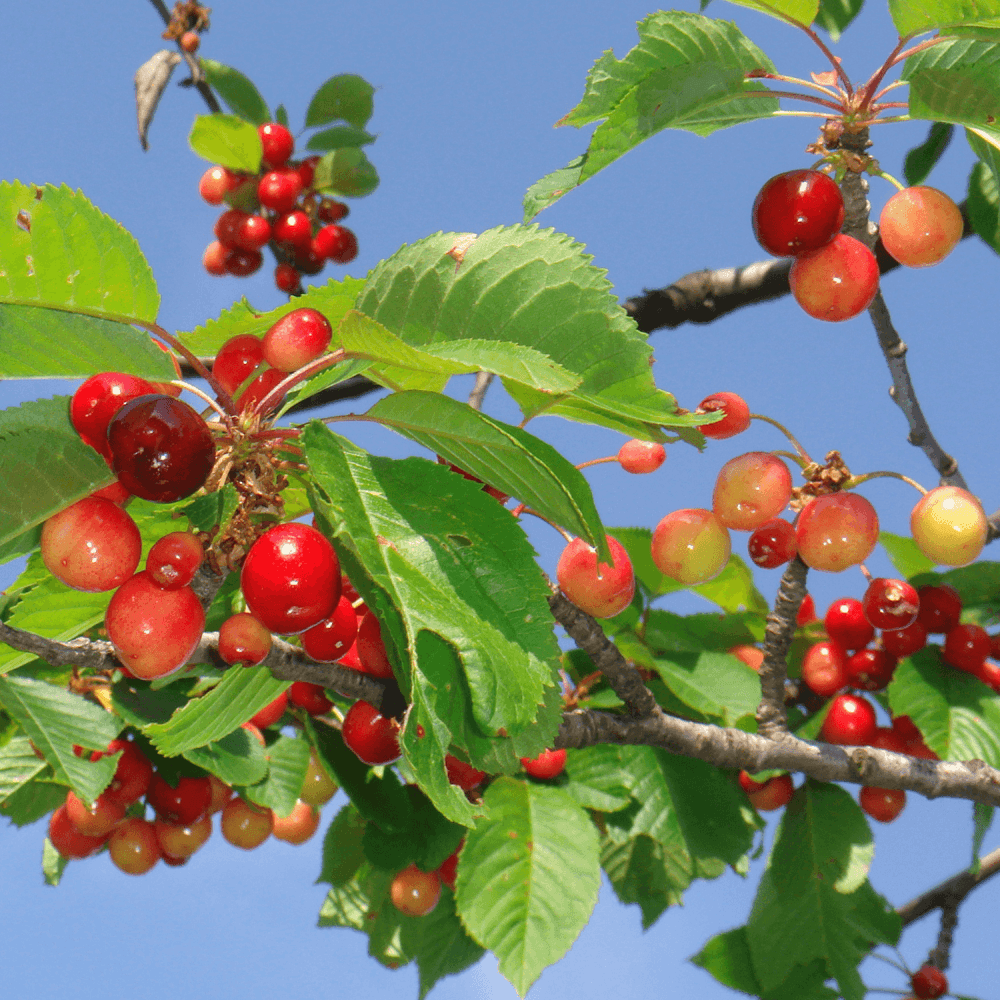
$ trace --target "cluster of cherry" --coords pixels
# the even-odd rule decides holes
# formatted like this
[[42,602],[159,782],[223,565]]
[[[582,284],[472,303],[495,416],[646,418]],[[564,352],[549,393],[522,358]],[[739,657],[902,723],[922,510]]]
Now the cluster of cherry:
[[274,276],[277,289],[290,294],[299,291],[301,275],[317,275],[328,262],[347,264],[357,257],[358,245],[354,232],[338,224],[348,215],[348,206],[314,191],[314,175],[319,156],[310,156],[299,162],[291,161],[295,139],[284,125],[274,122],[257,127],[263,149],[262,172],[258,175],[237,174],[222,166],[212,166],[200,179],[199,190],[203,199],[211,205],[230,204],[216,222],[214,230],[216,238],[206,249],[202,263],[209,274],[243,276],[254,274],[263,264],[262,249],[269,244],[278,262]]
[[[791,292],[802,309],[814,318],[830,321],[848,320],[868,308],[878,289],[879,269],[873,253],[861,242],[840,232],[846,214],[840,189],[831,177],[816,170],[795,170],[772,177],[759,192],[752,209],[752,224],[759,243],[769,254],[794,257],[789,274]],[[922,267],[938,263],[951,252],[962,236],[963,222],[960,210],[946,194],[934,188],[918,186],[899,190],[886,204],[878,221],[883,245],[892,257],[905,266]]]

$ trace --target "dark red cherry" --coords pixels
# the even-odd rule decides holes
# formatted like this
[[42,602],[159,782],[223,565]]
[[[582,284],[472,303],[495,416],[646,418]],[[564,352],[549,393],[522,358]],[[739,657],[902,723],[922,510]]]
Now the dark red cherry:
[[753,228],[759,243],[766,251],[776,256],[795,256],[824,246],[838,233],[844,220],[844,203],[839,187],[828,175],[812,170],[795,170],[772,177],[762,188],[755,201],[752,212]]

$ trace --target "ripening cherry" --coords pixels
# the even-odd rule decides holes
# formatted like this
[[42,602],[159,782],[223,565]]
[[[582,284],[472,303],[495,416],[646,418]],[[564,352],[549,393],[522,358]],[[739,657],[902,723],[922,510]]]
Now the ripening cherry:
[[276,265],[274,274],[275,284],[279,291],[285,292],[287,294],[292,294],[296,292],[301,288],[301,284],[299,272],[292,265],[283,262]]
[[71,859],[80,859],[90,856],[100,849],[108,839],[108,835],[90,836],[80,832],[69,818],[65,803],[53,811],[50,817],[48,827],[48,838],[61,856]]
[[937,189],[926,186],[914,186],[897,192],[887,202],[880,215],[879,228],[882,241],[887,252],[901,264],[911,267],[926,267],[940,262],[951,252],[961,239],[964,227],[961,211],[949,196]]
[[598,563],[596,551],[581,538],[575,538],[566,545],[558,561],[556,573],[561,590],[570,601],[586,613],[599,618],[611,617],[620,613],[631,603],[635,589],[635,578],[631,562],[623,546],[609,534],[606,539],[612,560],[611,564],[604,562]]
[[308,216],[299,208],[276,218],[272,230],[272,237],[277,244],[285,250],[292,251],[309,248],[313,240],[312,224]]
[[273,836],[277,839],[296,845],[303,844],[313,836],[318,828],[320,820],[320,813],[311,804],[299,799],[288,816],[284,817],[273,814]]
[[759,673],[762,664],[764,659],[764,650],[757,646],[743,644],[732,647],[727,652],[738,659],[751,669]]
[[787,805],[791,800],[794,794],[794,786],[790,775],[784,774],[775,776],[763,782],[756,781],[743,769],[739,775],[739,783],[748,796],[751,803],[757,811],[773,811]]
[[351,229],[334,224],[325,226],[317,232],[311,243],[311,249],[314,254],[321,259],[326,259],[338,264],[348,264],[356,258],[358,251],[357,238]]
[[271,633],[256,617],[247,612],[241,612],[228,617],[219,628],[218,650],[220,657],[227,663],[232,664],[241,663],[245,666],[255,665],[263,661],[271,651],[273,640]]
[[534,759],[526,758],[520,758],[522,766],[529,775],[539,780],[549,780],[564,772],[566,756],[566,749],[546,749]]
[[197,536],[190,532],[181,531],[162,536],[152,547],[146,559],[146,569],[152,579],[158,586],[171,590],[190,584],[204,559],[204,549]]
[[348,711],[344,718],[342,726],[342,736],[345,744],[365,763],[371,765],[382,765],[392,763],[401,756],[398,740],[398,724],[394,719],[383,717],[373,706],[359,699]]
[[935,1000],[948,992],[948,981],[945,973],[936,967],[925,963],[911,978],[911,987],[919,1000]]
[[114,865],[127,874],[136,875],[144,874],[153,868],[161,857],[161,851],[153,824],[140,817],[128,817],[113,831],[108,840],[108,853]]
[[894,821],[904,809],[906,802],[906,792],[901,789],[893,789],[868,786],[862,786],[859,792],[859,805],[864,812],[879,822],[886,823]]
[[834,322],[850,319],[867,309],[878,290],[879,272],[877,261],[867,246],[850,236],[838,234],[827,245],[795,257],[789,273],[789,282],[793,296],[806,313],[817,319]]
[[263,259],[260,250],[229,249],[225,257],[225,269],[228,274],[239,277],[245,277],[253,274],[262,267]]
[[313,807],[319,807],[325,804],[336,794],[338,787],[319,760],[314,750],[310,749],[310,758],[303,784],[298,797]]
[[264,163],[271,167],[282,167],[290,157],[294,149],[294,138],[286,127],[276,122],[270,122],[259,126],[257,130],[262,144],[263,158]]
[[260,846],[273,833],[273,814],[270,809],[253,805],[236,795],[225,806],[220,817],[220,827],[223,837],[231,844],[245,850],[252,850]]
[[802,664],[802,678],[812,691],[825,697],[834,694],[847,684],[847,655],[841,646],[831,641],[822,641],[812,645],[806,652]]
[[192,54],[196,52],[200,46],[200,37],[196,31],[187,31],[180,36],[179,45],[183,51]]
[[137,574],[123,584],[112,597],[105,614],[105,626],[119,658],[132,675],[147,680],[167,675],[182,666],[193,653],[204,631],[205,613],[198,598],[188,586],[170,592],[157,586],[145,571]]
[[883,690],[890,683],[898,660],[883,649],[863,649],[856,652],[847,659],[846,668],[848,684],[852,687],[868,691]]
[[215,446],[211,432],[202,417],[187,403],[166,395],[153,394],[139,397],[125,404],[108,424],[108,441],[112,458],[112,467],[123,486],[135,495],[154,502],[169,503],[191,495],[203,486],[214,466]]
[[74,428],[84,442],[94,448],[110,461],[110,453],[107,441],[108,425],[117,412],[130,400],[157,392],[152,384],[145,379],[122,372],[105,372],[92,376],[84,381],[73,395],[70,405],[70,418]]
[[845,209],[841,191],[833,179],[826,174],[813,170],[800,169],[777,175],[765,183],[755,200],[752,211],[752,222],[755,235],[762,248],[775,256],[796,256],[828,244],[840,230],[844,220]]
[[154,822],[154,830],[162,855],[175,859],[187,859],[202,847],[212,833],[212,822],[210,812],[189,824],[172,823],[158,817]]
[[634,474],[647,474],[657,470],[665,461],[666,453],[662,443],[631,439],[621,446],[617,455],[617,459],[624,471]]
[[796,627],[802,628],[819,620],[815,608],[815,603],[813,598],[810,594],[806,593],[796,615]]
[[752,531],[779,513],[791,500],[792,480],[788,467],[779,457],[763,452],[749,452],[734,458],[724,464],[718,475],[713,493],[713,511],[721,523],[730,529]]
[[721,573],[728,562],[731,551],[731,544],[728,530],[711,511],[700,509],[684,509],[667,514],[658,524],[651,539],[651,556],[657,568],[667,576],[689,586],[706,582]]
[[875,509],[866,498],[851,492],[839,492],[818,497],[811,501],[801,512],[796,523],[796,531],[799,557],[811,568],[832,572],[838,572],[864,561],[873,551],[878,539],[879,525]]
[[263,361],[262,340],[250,334],[242,334],[231,338],[222,345],[216,355],[212,370],[212,374],[225,390],[232,395],[236,390],[257,368]]
[[864,648],[874,637],[875,629],[865,616],[864,608],[859,600],[851,597],[846,597],[833,602],[828,609],[824,618],[824,626],[830,638],[844,649],[850,651],[856,651]]
[[202,176],[199,182],[199,192],[201,196],[208,204],[215,205],[221,204],[226,196],[239,182],[239,178],[234,175],[225,167],[217,165],[208,169]]
[[957,625],[946,634],[941,657],[951,666],[969,673],[975,673],[990,652],[990,637],[981,626],[971,623]]
[[959,624],[962,607],[961,598],[951,586],[943,585],[926,585],[918,588],[919,608],[917,620],[930,634],[945,634]]
[[479,786],[486,777],[486,772],[478,769],[468,763],[448,754],[445,758],[445,767],[449,782],[466,791],[471,791]]
[[241,587],[249,609],[270,631],[282,634],[294,634],[312,627],[330,615],[340,599],[341,581],[339,561],[331,543],[316,529],[302,523],[292,522],[271,527],[254,543],[244,561],[241,573]]
[[375,677],[386,679],[393,677],[393,670],[386,651],[379,621],[369,609],[357,619],[357,634],[355,646],[361,670]]
[[390,886],[390,897],[393,904],[399,911],[407,915],[417,917],[426,915],[434,909],[440,897],[441,889],[441,882],[436,872],[424,872],[412,864],[395,876]]
[[302,645],[308,655],[317,662],[335,662],[345,655],[354,643],[358,634],[358,619],[350,600],[343,594],[332,614],[316,625],[302,633]]
[[797,550],[795,527],[784,518],[773,518],[766,521],[753,531],[748,541],[748,553],[754,564],[762,568],[775,568],[788,562],[795,557]]
[[91,497],[86,497],[48,519],[42,529],[40,542],[42,559],[50,573],[67,586],[80,591],[94,593],[115,589],[133,575],[141,555],[141,537],[135,522],[125,510],[108,500]]
[[750,426],[750,409],[741,396],[730,392],[717,392],[703,399],[695,412],[700,413],[713,413],[722,410],[725,415],[723,419],[709,424],[698,425],[698,430],[706,437],[717,440],[726,439],[743,432]]
[[329,347],[332,336],[332,326],[323,314],[314,309],[302,308],[288,313],[277,321],[267,332],[263,338],[262,345],[264,360],[275,369],[290,373],[322,355]]
[[121,739],[116,739],[110,743],[104,755],[121,752],[113,778],[104,794],[125,806],[130,805],[146,794],[154,773],[153,766],[135,743]]
[[[242,393],[235,397],[234,402],[240,412],[248,412],[256,409],[266,396],[280,383],[287,377],[286,373],[272,368],[265,368],[247,387]],[[284,398],[284,391],[267,408],[268,413],[280,405]]]
[[325,694],[325,690],[321,685],[300,681],[295,681],[288,690],[288,700],[295,706],[303,709],[312,716],[321,716],[329,712],[332,707],[333,703]]
[[203,254],[202,263],[206,272],[214,276],[222,276],[226,274],[226,259],[229,251],[216,239],[207,246]]
[[869,584],[862,601],[865,616],[872,625],[883,630],[891,630],[904,628],[916,621],[919,607],[919,599],[916,589],[905,581],[897,579],[875,578]]
[[213,815],[221,811],[232,796],[232,791],[231,787],[210,773],[208,777],[210,785],[210,803],[208,811],[208,815]]
[[249,720],[259,731],[276,724],[282,717],[286,711],[288,698],[286,690],[266,706],[260,710]]
[[258,184],[258,197],[261,205],[278,213],[286,213],[291,211],[302,189],[302,180],[298,172],[293,169],[286,168],[273,170],[263,175]]
[[911,534],[922,553],[938,565],[963,566],[977,558],[985,544],[988,526],[985,514],[979,501],[968,491],[952,486],[941,486],[926,493],[913,508],[910,520]]
[[820,736],[826,742],[842,745],[869,745],[876,735],[878,727],[874,707],[862,697],[849,694],[841,694],[834,699],[824,720]]
[[93,807],[89,807],[71,790],[67,793],[65,804],[67,816],[79,832],[89,837],[106,837],[125,816],[126,807],[106,792],[97,797]]
[[208,776],[182,776],[177,779],[176,785],[172,785],[158,773],[154,773],[146,795],[146,800],[160,818],[170,822],[185,825],[192,824],[208,812],[211,803],[212,789]]
[[439,867],[436,872],[443,884],[454,892],[459,858],[464,841],[464,837],[458,847]]
[[884,650],[890,655],[899,659],[910,656],[925,646],[927,641],[928,633],[918,619],[904,628],[884,631],[881,636],[881,643]]

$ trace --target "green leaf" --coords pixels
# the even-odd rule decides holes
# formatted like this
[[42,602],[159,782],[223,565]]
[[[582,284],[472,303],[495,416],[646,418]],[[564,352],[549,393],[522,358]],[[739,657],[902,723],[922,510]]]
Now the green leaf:
[[36,756],[27,736],[20,736],[12,739],[0,749],[0,803],[6,802],[14,793],[27,784],[48,765]]
[[908,579],[919,574],[932,571],[936,564],[924,555],[912,538],[894,534],[884,531],[879,532],[879,541],[887,553],[891,562],[904,579]]
[[266,753],[269,764],[268,776],[263,782],[244,788],[245,796],[256,804],[270,808],[279,816],[288,816],[294,808],[304,781],[310,758],[310,744],[303,739],[282,736],[267,746]]
[[[580,103],[557,124],[582,125],[604,120],[591,137],[587,152],[566,168],[535,183],[524,196],[525,222],[646,139],[668,126],[706,135],[722,128],[773,115],[779,110],[778,98],[744,96],[747,91],[758,92],[766,89],[759,80],[746,78],[746,73],[756,70],[774,71],[774,65],[734,24],[682,11],[657,12],[638,23],[640,42],[620,61],[609,50],[597,62],[588,75],[584,96]],[[813,0],[789,0],[790,7],[815,10]]]
[[215,527],[227,524],[239,506],[239,495],[233,483],[226,483],[221,490],[198,497],[181,509],[188,518],[193,528],[197,531],[211,532]]
[[527,418],[545,412],[594,423],[623,421],[647,439],[656,436],[643,423],[692,427],[699,417],[678,414],[674,398],[656,387],[650,369],[652,353],[647,340],[619,304],[604,271],[595,268],[581,246],[568,237],[532,226],[497,227],[480,235],[451,233],[438,234],[403,248],[373,270],[356,306],[411,346],[424,350],[443,347],[448,341],[477,340],[514,344],[535,350],[583,381],[573,392],[559,397],[508,380],[504,383]]
[[762,877],[746,931],[753,967],[765,995],[783,984],[796,969],[818,959],[826,965],[826,975],[835,979],[845,1000],[862,1000],[866,992],[856,968],[875,941],[894,945],[900,933],[899,915],[870,887],[867,876],[874,849],[871,833],[862,812],[848,792],[835,785],[809,780],[799,789],[783,815],[766,870]]
[[260,665],[247,668],[232,668],[225,671],[222,681],[205,695],[191,701],[164,723],[151,724],[145,731],[160,753],[166,756],[175,756],[217,740],[235,731],[261,709],[269,704],[290,686],[290,682],[274,678],[267,667]]
[[356,146],[344,146],[325,154],[315,166],[314,187],[320,191],[346,197],[360,198],[371,194],[379,185],[379,178],[376,170],[362,149]]
[[709,940],[699,953],[692,957],[690,961],[709,972],[717,981],[730,988],[754,995],[759,995],[761,991],[754,971],[745,927],[739,927],[718,935]]
[[841,34],[854,19],[860,11],[864,0],[820,0],[819,7],[816,17],[816,23],[830,34],[833,41],[839,41]]
[[970,28],[977,27],[1000,28],[1000,4],[995,0],[976,0],[971,5],[958,0],[889,0],[889,11],[898,33],[903,36],[950,28],[963,27]]
[[436,393],[412,391],[395,393],[377,402],[367,415],[426,447],[460,468],[506,493],[510,494],[596,548],[603,561],[610,560],[604,531],[586,478],[552,446],[525,431],[489,417],[464,403]]
[[369,133],[362,128],[351,125],[344,125],[324,130],[313,135],[307,143],[307,149],[319,152],[324,152],[345,147],[360,147],[374,142],[377,137]]
[[117,755],[104,757],[95,762],[76,756],[72,748],[74,744],[89,748],[105,748],[118,734],[120,725],[111,714],[83,697],[46,682],[25,677],[0,677],[0,704],[19,724],[53,769],[56,781],[70,786],[77,795],[90,804],[111,781],[117,762]]
[[937,648],[926,648],[899,662],[887,692],[893,715],[909,715],[922,734],[927,745],[943,759],[954,760],[980,759],[995,767],[1000,766],[1000,697],[975,677],[942,664]]
[[1000,254],[1000,150],[994,145],[986,141],[973,130],[966,130],[967,140],[981,162],[975,164],[970,174],[966,207],[973,230],[991,248]]
[[247,334],[262,337],[282,316],[301,308],[312,308],[322,313],[335,331],[346,313],[353,308],[360,292],[366,286],[363,280],[346,277],[340,281],[330,280],[325,285],[311,287],[303,296],[296,296],[294,300],[267,312],[259,312],[244,298],[226,310],[216,320],[211,320],[189,332],[183,332],[176,334],[192,352],[201,355],[214,355],[225,342],[236,335]]
[[262,144],[255,126],[234,115],[212,114],[197,116],[189,136],[189,144],[195,153],[205,159],[238,172],[254,174],[259,171],[262,158]]
[[47,884],[51,886],[58,886],[69,859],[62,856],[52,844],[47,836],[43,845],[42,865],[43,875]]
[[287,128],[289,127],[289,121],[286,109],[283,104],[279,104],[275,111],[275,120],[282,125]]
[[364,853],[373,866],[396,873],[414,862],[423,871],[435,870],[457,849],[466,828],[448,820],[437,811],[433,804],[419,788],[411,785],[406,787],[411,806],[405,827],[401,825],[390,831],[384,830],[374,823],[368,824],[363,837]]
[[238,786],[252,785],[264,779],[268,772],[268,764],[264,749],[255,736],[244,729],[239,728],[223,737],[198,748],[185,751],[182,756],[188,761],[202,768],[228,784]]
[[298,385],[286,396],[286,400],[279,412],[279,416],[284,415],[296,405],[330,387],[355,376],[365,374],[372,366],[370,362],[358,360],[350,360],[323,370],[316,376]]
[[90,203],[80,191],[74,192],[67,187],[40,186],[0,181],[0,217],[9,221],[6,235],[0,243],[0,303],[47,306],[73,311],[147,321],[155,320],[159,305],[159,296],[152,273],[134,238],[121,226]]
[[166,723],[174,713],[188,704],[190,695],[190,683],[177,683],[161,688],[155,688],[148,682],[133,678],[122,677],[111,687],[112,709],[129,724],[143,731],[152,723]]
[[631,801],[629,776],[623,772],[623,763],[620,755],[615,748],[608,746],[596,746],[567,752],[565,773],[568,779],[561,789],[572,796],[582,807],[603,812],[614,812],[628,806]]
[[339,811],[324,836],[322,868],[316,882],[328,884],[332,886],[342,886],[348,883],[366,860],[362,844],[366,821],[352,802],[348,802]]
[[[0,565],[22,556],[27,555],[38,549],[40,545],[41,527],[40,524],[0,544]],[[11,595],[7,591],[7,598],[0,597],[0,611],[4,610],[2,602],[7,600]]]
[[233,114],[257,126],[273,121],[266,103],[252,82],[244,74],[233,68],[210,59],[202,58],[200,62],[208,83],[214,88]]
[[469,832],[461,857],[456,890],[458,909],[471,936],[497,955],[501,971],[522,998],[545,967],[562,958],[587,922],[596,902],[600,882],[597,833],[587,814],[571,797],[558,789],[502,777],[491,784],[484,795],[490,815]]
[[908,152],[904,160],[904,175],[907,185],[912,186],[922,184],[944,153],[951,141],[955,126],[934,121],[931,126],[927,137],[923,143]]
[[977,802],[973,804],[974,808],[974,830],[972,846],[972,857],[971,872],[977,873],[980,866],[980,857],[984,839],[992,824],[996,807]]
[[758,11],[781,20],[789,18],[804,26],[810,25],[817,16],[819,5],[819,0],[768,0],[762,3],[755,0],[731,0],[729,1]]
[[66,786],[46,780],[35,780],[23,785],[0,805],[0,815],[6,816],[15,826],[21,827],[30,825],[47,816],[66,801]]
[[128,325],[79,314],[32,306],[0,305],[0,378],[85,378],[101,372],[114,371],[124,372],[153,380],[167,381],[176,378],[176,373],[167,355],[154,344],[148,335]]
[[328,123],[339,119],[362,129],[372,115],[374,88],[361,77],[353,74],[340,74],[325,81],[312,97],[306,113],[306,127],[310,128]]

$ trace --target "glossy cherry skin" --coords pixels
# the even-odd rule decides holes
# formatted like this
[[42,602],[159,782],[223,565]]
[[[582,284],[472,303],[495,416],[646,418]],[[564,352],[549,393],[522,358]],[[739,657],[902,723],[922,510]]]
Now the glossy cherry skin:
[[237,796],[229,800],[222,811],[220,822],[220,827],[223,837],[231,844],[245,850],[251,850],[261,845],[273,833],[273,812],[269,809],[255,806]]
[[345,743],[365,764],[376,765],[392,763],[401,756],[398,740],[398,725],[393,719],[383,717],[374,707],[363,701],[358,701],[348,711],[342,724],[342,735]]
[[623,611],[631,602],[635,589],[635,578],[631,562],[623,546],[609,534],[606,538],[611,555],[611,564],[602,561],[599,565],[596,552],[582,538],[576,538],[568,543],[558,561],[556,573],[561,590],[570,601],[586,613],[601,618],[611,617]]
[[863,649],[854,653],[847,661],[846,667],[849,685],[862,690],[873,691],[884,689],[890,682],[897,663],[896,658],[882,649]]
[[896,579],[875,578],[871,581],[862,600],[865,616],[872,625],[883,630],[890,630],[904,628],[916,621],[919,605],[919,599],[916,589],[905,581]]
[[633,474],[648,474],[658,469],[665,462],[666,454],[663,444],[636,439],[632,439],[622,445],[617,454],[617,459],[623,470]]
[[926,585],[918,589],[918,596],[920,605],[917,620],[929,634],[945,634],[959,624],[962,607],[961,598],[953,588],[947,585]]
[[214,276],[222,276],[226,274],[226,258],[229,251],[217,239],[208,245],[203,254],[202,263],[206,272]]
[[811,568],[832,572],[837,572],[864,561],[873,551],[878,540],[879,524],[875,509],[867,499],[855,493],[835,493],[815,498],[802,510],[796,523],[796,531],[799,557]]
[[863,786],[859,793],[859,804],[864,812],[879,822],[888,823],[896,819],[903,810],[906,803],[906,794],[904,790],[883,788],[870,786]]
[[111,742],[105,754],[111,754],[121,751],[113,778],[105,794],[128,806],[146,794],[154,773],[153,765],[135,743],[120,738]]
[[967,491],[955,486],[940,486],[926,493],[913,508],[910,520],[911,534],[921,551],[936,564],[951,566],[964,566],[977,558],[984,547],[988,531],[988,524],[985,513],[977,498]]
[[989,636],[981,626],[971,623],[957,625],[946,634],[941,657],[953,667],[974,674],[990,652],[991,641]]
[[691,586],[706,582],[721,573],[727,564],[731,553],[731,542],[728,530],[711,511],[700,509],[683,509],[668,514],[657,524],[651,540],[651,557],[659,570],[678,582]]
[[332,334],[331,324],[323,314],[313,309],[303,308],[294,310],[279,319],[265,334],[262,343],[264,360],[275,369],[290,373],[322,355],[330,345]]
[[387,654],[379,621],[370,610],[356,619],[358,628],[355,646],[361,670],[375,677],[386,679],[393,677],[393,670]]
[[961,211],[950,197],[936,188],[925,186],[914,186],[897,192],[887,202],[880,215],[879,228],[883,244],[887,252],[900,263],[912,267],[926,267],[940,262],[951,252],[961,239],[964,227]]
[[816,319],[832,322],[838,322],[853,318],[868,308],[878,291],[879,267],[874,255],[864,244],[850,236],[838,234],[826,245],[796,257],[789,272],[789,282],[793,297],[806,313]]
[[136,875],[144,874],[153,868],[162,855],[153,824],[139,817],[127,817],[111,834],[108,841],[109,856],[116,867],[127,874]]
[[210,837],[212,830],[211,814],[207,814],[190,824],[171,823],[158,817],[154,823],[154,830],[163,856],[175,859],[186,859],[195,853]]
[[332,702],[327,698],[321,685],[296,680],[287,691],[289,702],[294,705],[303,709],[311,715],[315,716],[324,715],[332,708]]
[[255,714],[249,721],[260,730],[270,727],[279,721],[286,711],[288,700],[288,695],[286,690],[270,703]]
[[805,654],[802,665],[802,678],[815,693],[824,696],[830,696],[846,685],[848,680],[846,651],[836,643],[831,641],[821,641],[813,645]]
[[794,787],[791,776],[787,774],[778,775],[764,782],[758,782],[751,778],[746,771],[741,771],[739,777],[740,784],[747,793],[751,803],[757,811],[774,811],[788,804],[794,795]]
[[459,846],[439,867],[436,872],[442,883],[454,892],[459,858],[464,841],[464,837]]
[[320,229],[312,241],[311,248],[316,255],[337,264],[348,264],[356,258],[358,251],[358,241],[352,230],[338,225],[329,225]]
[[212,368],[212,374],[227,392],[232,395],[241,384],[253,373],[263,360],[262,340],[250,334],[242,334],[231,338],[224,343],[217,353]]
[[821,738],[827,742],[842,745],[869,745],[876,736],[878,728],[874,709],[870,703],[861,697],[843,693],[834,700],[826,716],[821,731]]
[[173,532],[162,537],[152,546],[146,561],[146,569],[153,581],[164,589],[173,590],[190,584],[204,559],[204,550],[196,535],[189,532]]
[[245,611],[231,616],[222,623],[219,630],[218,650],[221,657],[229,664],[241,663],[246,666],[254,665],[263,661],[271,651],[273,640],[271,633],[257,618]]
[[161,775],[154,773],[146,796],[148,804],[155,810],[158,816],[168,822],[186,826],[192,824],[208,812],[211,803],[212,791],[208,777],[181,776],[178,780],[176,786],[171,785]]
[[431,912],[437,904],[441,890],[441,881],[436,872],[423,872],[413,864],[396,875],[390,887],[390,897],[394,906],[403,913],[415,917],[423,916]]
[[69,819],[80,832],[91,837],[106,837],[125,816],[126,807],[105,792],[101,794],[90,808],[70,790],[67,794],[65,806]]
[[290,294],[297,291],[301,286],[300,276],[298,271],[292,265],[285,263],[281,263],[276,265],[274,274],[276,287],[281,291]]
[[470,791],[478,787],[486,777],[486,773],[448,753],[445,758],[445,766],[449,782],[459,787],[465,791]]
[[782,518],[772,518],[755,529],[748,540],[748,553],[752,561],[761,568],[775,568],[788,562],[796,555],[797,547],[795,528],[790,522]]
[[521,758],[521,763],[525,770],[530,776],[543,780],[549,780],[561,774],[565,767],[566,749],[546,749],[535,759]]
[[828,609],[824,618],[824,626],[831,639],[847,651],[856,651],[862,649],[874,639],[875,629],[865,616],[862,604],[857,598],[846,597],[833,602]]
[[755,235],[762,248],[776,256],[795,256],[828,244],[843,224],[845,212],[843,198],[838,186],[828,175],[812,170],[794,170],[776,176],[767,181],[757,196],[752,209],[752,221]]
[[135,495],[154,502],[169,503],[191,495],[203,486],[214,465],[215,447],[210,430],[199,414],[185,402],[166,395],[155,394],[136,398],[125,404],[112,419],[108,427],[108,440],[112,458],[112,466],[121,484]]
[[309,248],[313,238],[311,221],[304,211],[296,209],[277,218],[272,228],[272,235],[275,242],[285,250],[292,251]]
[[302,189],[302,179],[296,170],[287,168],[274,170],[265,174],[258,183],[258,197],[261,205],[279,213],[286,213],[291,211]]
[[257,127],[262,146],[263,159],[266,164],[272,167],[279,167],[285,164],[290,157],[294,149],[294,138],[286,127],[276,122],[270,122]]
[[310,758],[303,784],[299,794],[299,798],[314,807],[322,806],[336,794],[338,787],[319,760],[314,750],[310,750]]
[[740,395],[729,392],[719,392],[706,397],[699,405],[696,412],[705,413],[723,411],[725,415],[723,419],[709,424],[699,425],[698,428],[704,436],[717,440],[731,437],[743,432],[749,427],[751,418],[749,407]]
[[304,843],[314,835],[320,822],[320,812],[308,803],[299,798],[288,817],[273,815],[273,836],[277,839],[296,845]]
[[948,981],[944,972],[929,964],[924,964],[911,978],[911,987],[919,1000],[935,1000],[948,992]]
[[208,169],[203,175],[199,183],[199,192],[201,196],[208,204],[217,205],[222,203],[226,195],[238,185],[240,181],[239,177],[233,174],[225,167],[217,165]]
[[904,628],[885,631],[880,638],[884,650],[890,655],[897,658],[908,657],[926,645],[928,634],[919,619]]
[[82,440],[110,460],[107,438],[108,425],[116,413],[130,400],[156,392],[154,386],[145,379],[121,372],[105,372],[89,377],[74,393],[70,405],[70,416],[72,424]]
[[341,580],[339,561],[330,542],[315,528],[296,522],[271,527],[252,546],[245,560],[241,573],[241,587],[249,609],[270,631],[282,634],[296,634],[316,625],[332,613],[340,598]]
[[725,463],[719,471],[713,492],[713,511],[721,523],[731,530],[753,531],[780,513],[791,499],[792,479],[787,465],[778,457],[765,452],[748,452]]
[[332,614],[316,625],[302,633],[302,646],[311,658],[320,662],[336,662],[348,652],[356,640],[358,632],[358,619],[350,601],[343,593]]
[[102,847],[108,838],[107,834],[99,836],[89,836],[80,832],[71,821],[64,803],[51,814],[48,827],[48,837],[57,851],[65,858],[78,859],[90,856]]

